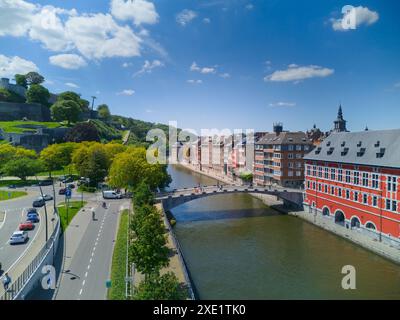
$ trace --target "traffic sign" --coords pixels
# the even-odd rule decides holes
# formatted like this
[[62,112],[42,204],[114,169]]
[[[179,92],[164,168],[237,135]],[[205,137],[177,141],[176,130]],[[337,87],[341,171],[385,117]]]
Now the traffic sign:
[[72,194],[72,193],[71,189],[67,189],[65,194],[66,198],[71,198]]
[[112,287],[112,281],[111,280],[107,280],[106,283],[106,288],[108,288],[108,289]]

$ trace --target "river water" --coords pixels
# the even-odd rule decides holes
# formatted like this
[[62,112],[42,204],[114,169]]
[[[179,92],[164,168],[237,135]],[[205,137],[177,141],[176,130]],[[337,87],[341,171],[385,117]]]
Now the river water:
[[[177,222],[175,233],[180,243],[193,281],[200,299],[400,299],[400,266],[378,256],[343,239],[318,228],[296,217],[279,214],[250,195],[219,195],[189,202],[172,210]],[[200,184],[204,185],[217,184],[216,180],[194,173],[186,168],[171,166],[169,172],[173,179],[170,189],[192,187]],[[354,266],[356,271],[356,290],[344,290],[341,285],[342,279],[345,275],[341,273],[342,267],[348,265]]]

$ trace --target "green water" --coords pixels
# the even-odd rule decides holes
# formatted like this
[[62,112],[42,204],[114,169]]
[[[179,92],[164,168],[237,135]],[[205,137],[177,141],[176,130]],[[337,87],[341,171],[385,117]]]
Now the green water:
[[[196,289],[201,299],[400,299],[400,266],[384,259],[345,240],[318,228],[295,217],[278,214],[253,197],[242,195],[219,195],[190,202],[174,209],[173,213],[178,221],[175,231],[181,246]],[[170,167],[169,169],[174,181],[170,188],[187,187],[197,185],[216,184],[215,180],[195,174],[180,167]],[[356,290],[343,290],[341,286],[343,275],[341,271],[344,265],[353,265],[356,270]]]

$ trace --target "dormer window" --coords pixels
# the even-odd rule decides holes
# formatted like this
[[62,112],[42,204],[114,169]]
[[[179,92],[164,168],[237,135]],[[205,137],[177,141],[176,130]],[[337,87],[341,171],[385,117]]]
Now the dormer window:
[[357,145],[357,147],[361,147],[362,145],[362,141],[359,141]]
[[377,153],[376,156],[378,158],[383,158],[384,155],[386,150],[385,148],[381,148],[380,150],[381,151]]
[[330,149],[329,147],[329,150],[327,152],[328,155],[331,155],[333,153],[334,149],[332,146]]
[[380,145],[380,141],[378,141],[375,143],[375,147],[379,147]]
[[320,153],[322,149],[321,147],[318,147],[315,152],[315,154],[320,154]]
[[344,140],[341,144],[341,147],[343,147],[347,144],[346,143]]
[[329,147],[331,145],[331,141],[328,141],[326,145]]
[[366,149],[365,148],[361,148],[359,151],[358,153],[357,151],[357,157],[362,157],[365,153]]
[[342,152],[341,153],[342,156],[346,156],[348,154],[349,148],[344,148]]

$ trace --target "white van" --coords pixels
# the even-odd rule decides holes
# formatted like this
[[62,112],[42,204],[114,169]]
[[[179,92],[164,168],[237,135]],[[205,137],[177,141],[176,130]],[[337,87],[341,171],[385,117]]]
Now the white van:
[[108,190],[110,191],[103,191],[103,198],[106,199],[121,199],[122,197],[122,195],[121,194],[116,192],[117,191]]

